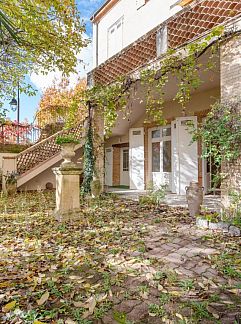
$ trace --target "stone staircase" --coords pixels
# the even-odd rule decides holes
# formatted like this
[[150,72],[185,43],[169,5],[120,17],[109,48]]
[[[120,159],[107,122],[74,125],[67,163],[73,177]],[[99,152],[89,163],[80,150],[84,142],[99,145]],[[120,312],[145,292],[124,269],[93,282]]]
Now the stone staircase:
[[60,131],[49,137],[38,142],[17,155],[15,158],[16,164],[16,170],[19,176],[17,182],[17,186],[18,188],[25,184],[33,178],[39,175],[43,172],[60,162],[62,158],[60,154],[61,149],[60,145],[56,144],[56,138],[59,136],[68,135],[72,135],[75,139],[80,141],[80,144],[76,145],[75,152],[83,146],[83,124],[81,124],[76,127],[66,130]]

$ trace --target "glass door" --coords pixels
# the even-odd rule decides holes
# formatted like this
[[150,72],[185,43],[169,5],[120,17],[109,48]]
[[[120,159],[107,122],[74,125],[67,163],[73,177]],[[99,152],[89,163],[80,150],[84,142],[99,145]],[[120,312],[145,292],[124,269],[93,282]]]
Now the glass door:
[[170,190],[172,181],[172,156],[171,133],[171,127],[172,126],[168,125],[163,127],[153,128],[149,130],[149,172],[151,181],[154,187],[159,187],[162,185],[167,185],[167,189]]

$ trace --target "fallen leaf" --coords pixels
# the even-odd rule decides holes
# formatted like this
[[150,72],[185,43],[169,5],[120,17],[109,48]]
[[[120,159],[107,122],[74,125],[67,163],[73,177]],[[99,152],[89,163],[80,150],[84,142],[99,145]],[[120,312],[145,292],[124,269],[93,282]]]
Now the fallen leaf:
[[4,299],[5,298],[5,294],[0,294],[0,301]]
[[101,302],[107,298],[107,294],[102,294],[104,293],[100,294],[96,299],[96,302],[100,303]]
[[176,317],[181,318],[179,319],[183,320],[183,316],[181,314],[177,313],[176,314],[175,313]]
[[82,302],[73,302],[73,305],[78,308],[89,308],[85,306],[87,305],[86,304]]
[[89,312],[92,314],[96,305],[96,300],[94,296],[90,298],[89,301]]
[[42,305],[48,300],[49,296],[49,292],[47,290],[38,301],[37,299],[37,303],[40,307]]
[[203,283],[199,282],[198,281],[198,285],[202,288],[205,289],[205,287]]
[[34,320],[33,324],[47,324],[47,323],[39,321],[40,320]]
[[179,291],[170,291],[170,294],[174,296],[178,297],[182,296],[182,293]]
[[16,305],[16,301],[15,300],[13,301],[8,303],[4,306],[2,307],[2,311],[6,313],[13,309]]
[[213,307],[209,306],[207,306],[207,310],[215,317],[213,318],[219,319],[220,316],[216,313],[216,311]]
[[162,291],[164,288],[162,285],[158,284],[158,291]]

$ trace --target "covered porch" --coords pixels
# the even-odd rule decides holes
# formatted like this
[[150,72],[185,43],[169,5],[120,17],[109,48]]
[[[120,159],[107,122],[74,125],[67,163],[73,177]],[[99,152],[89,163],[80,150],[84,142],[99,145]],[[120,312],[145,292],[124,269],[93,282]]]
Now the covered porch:
[[[191,93],[191,99],[183,113],[181,106],[174,100],[177,89],[177,81],[175,77],[169,75],[169,80],[164,89],[164,97],[165,101],[162,110],[165,123],[161,126],[146,120],[146,91],[145,86],[138,79],[130,92],[128,107],[129,111],[126,117],[120,112],[111,136],[105,143],[105,185],[110,188],[120,186],[131,189],[124,194],[131,195],[136,191],[139,195],[151,186],[157,187],[166,186],[171,204],[186,205],[181,197],[185,195],[185,189],[191,181],[198,182],[204,189],[205,194],[213,194],[215,188],[213,179],[216,171],[212,161],[208,161],[202,158],[202,142],[192,142],[192,135],[188,125],[191,121],[195,128],[202,123],[213,104],[220,99],[221,79],[219,56],[214,69],[205,72],[205,64],[208,60],[209,54],[207,53],[200,59],[203,67],[200,71],[201,86]],[[158,93],[154,94],[158,98]]]

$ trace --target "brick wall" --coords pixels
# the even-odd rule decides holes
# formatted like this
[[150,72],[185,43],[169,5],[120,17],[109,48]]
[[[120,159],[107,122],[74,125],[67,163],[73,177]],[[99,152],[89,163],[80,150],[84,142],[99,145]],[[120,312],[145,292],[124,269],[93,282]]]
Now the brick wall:
[[120,147],[113,147],[113,186],[117,186],[120,185],[120,154],[121,150]]
[[[220,58],[221,84],[221,100],[241,100],[241,36],[236,36],[231,39],[222,45],[221,49]],[[229,206],[228,191],[231,190],[241,190],[241,157],[238,160],[232,163],[224,163],[222,167],[222,172],[226,177],[222,184],[222,201],[225,207]],[[241,104],[240,109],[241,111]]]

